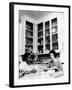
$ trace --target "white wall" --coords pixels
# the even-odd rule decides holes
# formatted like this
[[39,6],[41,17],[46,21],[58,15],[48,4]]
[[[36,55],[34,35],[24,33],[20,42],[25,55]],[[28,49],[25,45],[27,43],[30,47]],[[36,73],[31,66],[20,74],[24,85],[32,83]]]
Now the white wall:
[[[0,90],[6,90],[7,89],[8,90],[13,89],[8,87],[9,72],[9,3],[10,1],[23,2],[27,2],[32,3],[30,2],[35,3],[39,3],[54,4],[59,4],[63,5],[61,4],[67,5],[71,5],[71,15],[72,13],[72,0],[1,0],[0,5],[0,62],[1,60],[0,65]],[[40,87],[42,86],[36,87],[29,87],[19,88],[15,88],[15,90],[19,90],[17,89],[22,90],[38,90],[36,89],[41,90],[48,90],[48,89],[52,90],[56,89],[54,90],[71,90],[72,88],[72,84],[70,85],[62,85],[50,86],[46,86]],[[72,36],[71,34],[71,39],[72,37]],[[72,17],[71,20],[72,22]],[[72,71],[71,74],[72,76]],[[70,33],[72,34],[72,32]],[[72,45],[72,42],[71,43]],[[72,62],[71,63],[72,65]],[[72,69],[72,66],[71,67]],[[71,79],[72,81],[72,78]]]

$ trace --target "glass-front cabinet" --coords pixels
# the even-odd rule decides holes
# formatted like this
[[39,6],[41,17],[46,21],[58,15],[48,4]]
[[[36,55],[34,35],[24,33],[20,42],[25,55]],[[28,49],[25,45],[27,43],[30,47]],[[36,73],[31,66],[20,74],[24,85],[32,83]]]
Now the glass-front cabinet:
[[38,47],[38,52],[41,53],[43,53],[43,22],[39,24],[38,25],[38,46],[37,49]]
[[54,17],[53,15],[49,17],[45,17],[38,20],[35,20],[29,17],[25,16],[22,18],[21,25],[21,33],[20,37],[21,35],[21,40],[20,45],[21,49],[20,49],[22,54],[26,52],[29,48],[32,48],[34,53],[42,54],[46,54],[50,52],[49,51],[53,49],[57,51],[61,50],[62,47],[61,42],[63,42],[62,39],[63,36],[62,33],[63,28],[61,27],[63,27],[62,24],[60,26],[61,19],[62,18],[56,15]]
[[20,51],[20,55],[24,54],[29,48],[32,48],[33,49],[33,53],[37,53],[39,55],[48,54],[50,50],[54,49],[57,53],[61,53],[60,54],[63,58],[62,52],[63,54],[64,45],[63,41],[64,43],[64,16],[63,18],[64,14],[62,13],[50,13],[46,16],[44,16],[44,17],[37,20],[33,19],[28,16],[24,15],[25,16],[21,17],[20,28],[20,46],[19,44]]
[[49,51],[50,49],[50,21],[46,21],[45,24],[45,52]]
[[52,49],[57,50],[58,48],[58,29],[57,22],[57,18],[55,18],[51,20],[51,26],[52,38]]
[[30,21],[26,21],[25,36],[25,42],[26,40],[25,45],[25,52],[30,48],[34,49],[33,48],[33,23],[29,22]]
[[37,23],[38,31],[38,52],[39,54],[44,53],[48,53],[50,50],[55,49],[53,50],[58,50],[58,31],[57,18],[53,18],[53,19],[43,22],[42,22],[38,24]]

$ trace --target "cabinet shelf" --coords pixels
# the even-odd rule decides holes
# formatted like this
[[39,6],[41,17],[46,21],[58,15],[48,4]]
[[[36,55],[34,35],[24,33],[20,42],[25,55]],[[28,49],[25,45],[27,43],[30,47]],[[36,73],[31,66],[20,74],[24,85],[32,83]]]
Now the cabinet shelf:
[[38,38],[43,37],[43,32],[39,32],[38,34]]
[[38,24],[38,32],[42,30],[43,30],[43,22],[42,22]]
[[41,32],[43,32],[43,30],[39,30],[38,33]]
[[58,48],[58,42],[54,42],[53,44],[52,42],[52,46],[54,50],[57,50]]
[[43,45],[38,45],[38,47],[42,47],[44,45],[42,44]]
[[43,37],[38,37],[38,39],[43,39]]
[[34,46],[31,44],[26,44],[26,46]]
[[26,38],[28,38],[32,39],[34,38],[30,36],[26,36]]
[[50,27],[46,27],[45,30],[50,29]]
[[45,36],[50,36],[50,29],[46,29],[45,32]]
[[26,27],[26,31],[33,32],[33,30],[31,30],[27,28]]
[[53,26],[57,25],[57,18],[55,18],[51,20],[51,26]]
[[29,49],[31,47],[33,50],[33,46],[25,46],[25,49]]
[[58,34],[58,31],[54,33],[52,31],[52,35]]
[[51,27],[50,26],[50,21],[46,21],[45,24],[45,28]]
[[58,34],[53,34],[52,37],[52,42],[58,42]]
[[52,26],[50,27],[53,28],[57,27],[57,24],[56,24]]
[[52,30],[52,34],[55,33],[59,32],[58,31],[56,27],[51,29]]
[[45,42],[45,45],[50,44],[50,42]]
[[50,35],[46,35],[45,37],[50,37]]
[[57,39],[56,41],[52,41],[52,43],[55,43],[59,41]]
[[33,46],[29,45],[25,45],[25,49],[27,49],[32,48],[33,50]]
[[28,21],[26,21],[26,29],[33,30],[33,23],[32,23]]

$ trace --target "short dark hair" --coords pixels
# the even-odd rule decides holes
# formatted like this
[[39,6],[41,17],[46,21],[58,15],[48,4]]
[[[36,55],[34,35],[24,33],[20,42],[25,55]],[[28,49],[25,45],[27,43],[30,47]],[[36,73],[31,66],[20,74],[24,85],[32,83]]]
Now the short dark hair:
[[53,53],[55,58],[56,58],[57,54],[55,51],[56,50],[51,50],[49,53],[49,57],[51,53]]

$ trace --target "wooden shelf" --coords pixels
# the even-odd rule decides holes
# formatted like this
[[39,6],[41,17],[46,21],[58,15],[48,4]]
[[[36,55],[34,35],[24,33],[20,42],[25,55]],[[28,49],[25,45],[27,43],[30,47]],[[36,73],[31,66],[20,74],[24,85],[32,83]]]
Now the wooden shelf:
[[33,44],[24,44],[27,46],[33,46]]
[[52,43],[55,43],[59,41],[57,39],[56,41],[52,41]]
[[32,32],[34,31],[26,28],[27,31]]
[[47,43],[44,45],[49,45],[51,43]]
[[38,47],[42,47],[44,45],[42,44],[43,45],[38,45]]
[[52,26],[50,27],[53,28],[57,27],[57,24],[56,24]]
[[46,27],[45,30],[51,29],[50,28],[50,27]]
[[26,36],[26,38],[28,38],[32,39],[34,38],[30,36]]
[[58,31],[57,31],[54,33],[52,31],[52,35],[53,34],[58,34]]
[[45,35],[45,37],[50,37],[50,35]]
[[39,30],[38,33],[43,32],[43,30]]
[[38,37],[38,39],[43,39],[43,37]]

